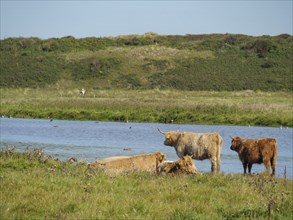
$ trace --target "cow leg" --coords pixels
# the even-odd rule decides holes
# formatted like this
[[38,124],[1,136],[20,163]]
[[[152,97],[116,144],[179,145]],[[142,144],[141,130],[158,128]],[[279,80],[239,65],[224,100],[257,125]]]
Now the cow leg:
[[220,161],[218,159],[217,164],[217,173],[220,173]]
[[266,170],[266,174],[268,174],[269,176],[270,172],[270,160],[266,159],[265,158],[264,163]]
[[212,173],[216,173],[217,171],[217,161],[216,157],[212,157],[211,160],[211,169]]
[[275,174],[276,161],[274,157],[273,159],[272,157],[271,162],[272,176],[276,175]]
[[253,163],[248,163],[248,170],[249,174],[251,174],[252,164]]
[[217,160],[217,172],[220,173],[220,157],[218,157]]
[[243,163],[244,174],[246,174],[247,167],[247,163]]

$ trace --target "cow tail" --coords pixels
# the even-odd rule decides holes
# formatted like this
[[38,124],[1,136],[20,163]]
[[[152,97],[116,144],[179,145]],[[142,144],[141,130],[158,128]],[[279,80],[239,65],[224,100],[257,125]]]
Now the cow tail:
[[223,140],[221,136],[219,134],[218,137],[218,146],[219,146],[217,154],[220,159],[220,156],[222,149]]
[[220,157],[222,149],[222,145],[223,141],[222,137],[218,134],[217,137],[217,143],[218,141],[217,145],[218,143],[217,152],[217,172],[220,172]]
[[278,151],[277,147],[278,149],[277,144],[277,143],[278,142],[274,141],[274,148],[273,155],[272,159],[271,164],[275,164],[273,165],[276,166],[277,154],[277,149]]

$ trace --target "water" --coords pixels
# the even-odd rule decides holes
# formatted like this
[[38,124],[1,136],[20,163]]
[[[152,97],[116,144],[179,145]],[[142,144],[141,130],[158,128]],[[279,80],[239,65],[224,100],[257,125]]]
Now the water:
[[[225,173],[243,173],[242,165],[236,152],[230,150],[230,136],[238,136],[246,138],[276,137],[278,145],[278,154],[276,175],[283,178],[285,167],[287,177],[293,178],[293,170],[292,166],[293,158],[292,152],[293,140],[293,128],[287,128],[253,127],[235,126],[217,126],[195,125],[162,124],[152,123],[123,123],[109,122],[77,121],[25,119],[20,119],[0,118],[1,138],[0,147],[15,146],[17,150],[24,151],[26,147],[30,146],[34,148],[42,148],[46,153],[62,160],[68,159],[74,157],[87,162],[92,162],[96,160],[112,156],[125,155],[133,155],[149,153],[160,151],[166,155],[168,160],[177,160],[178,158],[174,149],[163,144],[164,136],[158,132],[157,127],[164,131],[175,131],[179,129],[180,131],[203,132],[218,132],[223,138],[223,148],[221,156],[221,171]],[[196,166],[200,171],[209,172],[211,166],[209,160],[203,161],[195,161]],[[253,164],[252,171],[258,173],[264,171],[264,165]]]

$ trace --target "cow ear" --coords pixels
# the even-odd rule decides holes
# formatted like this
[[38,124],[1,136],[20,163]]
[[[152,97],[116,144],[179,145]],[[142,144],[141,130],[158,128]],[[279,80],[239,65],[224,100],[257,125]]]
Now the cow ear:
[[169,140],[167,141],[171,142],[173,141],[172,135],[171,134],[167,134],[165,138],[167,139],[165,140]]

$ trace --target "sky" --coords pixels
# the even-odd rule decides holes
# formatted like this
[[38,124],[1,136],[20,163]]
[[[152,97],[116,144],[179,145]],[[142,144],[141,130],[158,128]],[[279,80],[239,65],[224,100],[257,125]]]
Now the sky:
[[43,39],[53,38],[58,38],[66,36],[72,36],[76,38],[93,37],[102,37],[135,34],[143,34],[148,32],[152,32],[163,35],[209,34],[214,33],[246,34],[254,36],[269,35],[273,36],[286,33],[292,35],[292,22],[293,0],[264,0],[226,1],[216,0],[200,1],[196,0],[184,1],[181,0],[165,1],[112,1],[114,0],[102,1],[95,0],[87,1],[72,1],[68,0],[64,1],[52,0],[47,1],[37,0],[1,0],[1,17],[0,38],[3,39],[10,37],[37,37]]

